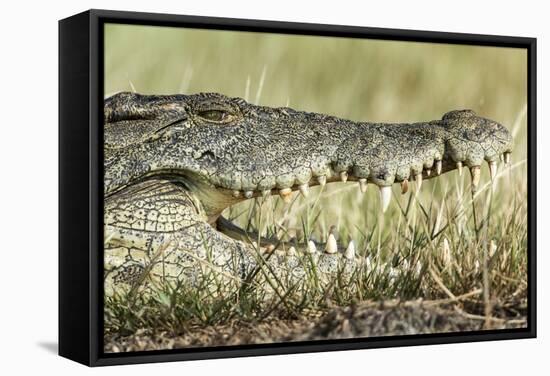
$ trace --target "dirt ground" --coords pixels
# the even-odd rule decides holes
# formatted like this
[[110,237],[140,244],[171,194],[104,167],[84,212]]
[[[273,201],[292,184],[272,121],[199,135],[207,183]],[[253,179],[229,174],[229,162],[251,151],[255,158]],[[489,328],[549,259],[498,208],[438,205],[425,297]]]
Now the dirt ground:
[[487,317],[473,313],[479,309],[475,304],[465,308],[464,304],[414,301],[406,302],[389,301],[384,302],[366,302],[348,307],[340,307],[321,312],[311,312],[296,320],[267,319],[260,322],[246,322],[235,319],[226,325],[210,326],[206,327],[197,325],[189,326],[177,334],[166,331],[151,331],[142,329],[131,335],[105,334],[105,352],[124,352],[152,350],[268,343],[330,339],[359,338],[400,335],[459,332],[489,329],[519,328],[528,326],[524,310],[502,311]]

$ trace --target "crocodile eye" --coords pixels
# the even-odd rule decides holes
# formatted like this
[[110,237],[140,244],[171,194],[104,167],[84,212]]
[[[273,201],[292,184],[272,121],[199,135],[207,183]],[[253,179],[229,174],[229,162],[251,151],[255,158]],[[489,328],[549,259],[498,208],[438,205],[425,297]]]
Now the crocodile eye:
[[231,114],[225,111],[219,110],[206,110],[198,113],[198,115],[204,119],[209,121],[220,122],[229,122],[232,118]]

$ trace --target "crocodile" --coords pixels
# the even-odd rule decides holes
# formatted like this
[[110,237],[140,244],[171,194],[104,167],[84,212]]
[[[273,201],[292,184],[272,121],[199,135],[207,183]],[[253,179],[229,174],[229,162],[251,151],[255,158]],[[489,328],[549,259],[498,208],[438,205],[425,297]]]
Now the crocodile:
[[406,193],[413,181],[418,191],[423,181],[456,169],[462,174],[463,168],[470,168],[472,190],[479,188],[481,163],[488,162],[491,179],[495,176],[499,159],[508,165],[512,148],[512,136],[503,125],[477,115],[473,110],[456,110],[445,113],[440,120],[412,123],[380,123],[352,121],[329,115],[295,110],[287,107],[275,108],[251,104],[240,98],[233,98],[217,93],[151,95],[123,92],[104,100],[104,259],[105,290],[107,294],[136,290],[136,286],[172,281],[200,286],[201,280],[214,271],[224,280],[242,282],[262,265],[279,278],[299,281],[313,269],[322,277],[339,273],[347,275],[362,265],[352,240],[344,248],[331,233],[324,245],[305,238],[301,244],[287,245],[249,233],[227,221],[221,214],[223,210],[242,201],[257,198],[261,201],[278,194],[287,204],[297,193],[308,197],[311,187],[336,182],[354,183],[363,194],[369,184],[378,186],[380,193],[380,208],[384,213],[390,204],[392,184],[400,184],[402,192]]

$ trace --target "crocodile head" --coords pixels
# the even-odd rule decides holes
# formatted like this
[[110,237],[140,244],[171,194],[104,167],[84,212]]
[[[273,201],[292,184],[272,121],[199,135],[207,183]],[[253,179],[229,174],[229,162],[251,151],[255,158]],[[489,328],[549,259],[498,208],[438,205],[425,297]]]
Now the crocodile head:
[[262,195],[279,194],[287,200],[295,189],[307,195],[310,186],[335,181],[356,181],[363,192],[370,182],[381,188],[382,208],[388,207],[391,184],[401,183],[404,191],[412,179],[417,182],[463,166],[470,167],[472,174],[472,188],[476,187],[479,180],[479,168],[484,161],[488,162],[493,175],[498,157],[509,159],[512,143],[510,133],[501,125],[467,110],[447,112],[440,120],[408,124],[391,124],[355,122],[328,115],[296,111],[289,108],[274,108],[252,105],[241,99],[212,93],[207,94],[152,96],[121,92],[105,101],[105,170],[104,189],[107,196],[136,182],[161,176],[179,183],[196,196],[210,219],[214,220],[224,208],[242,200]]

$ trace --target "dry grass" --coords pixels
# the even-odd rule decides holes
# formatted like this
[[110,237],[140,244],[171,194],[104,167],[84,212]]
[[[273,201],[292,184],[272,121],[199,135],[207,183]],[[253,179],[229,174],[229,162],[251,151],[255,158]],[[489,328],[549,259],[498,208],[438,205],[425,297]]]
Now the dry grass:
[[[486,329],[486,317],[464,312],[464,304],[460,300],[423,301],[419,300],[404,302],[399,301],[365,302],[344,307],[337,307],[324,311],[304,311],[301,317],[296,319],[285,319],[270,317],[263,320],[251,320],[233,319],[224,323],[206,326],[189,323],[177,331],[155,328],[139,329],[130,334],[117,332],[108,333],[105,338],[105,351],[110,352],[144,351],[153,350],[187,348],[209,346],[224,346],[301,341],[310,341],[328,339],[370,338],[384,336],[449,333]],[[491,329],[504,329],[525,327],[526,319],[520,312],[513,316],[508,314],[506,319],[492,317],[491,322]],[[476,300],[470,300],[470,304],[476,304]]]
[[[498,48],[284,36],[243,33],[110,26],[106,33],[106,94],[124,90],[153,93],[216,91],[245,98],[252,102],[272,106],[289,105],[297,109],[328,113],[356,120],[387,121],[411,121],[435,119],[450,109],[470,108],[507,126],[515,137],[511,167],[501,168],[495,182],[490,182],[487,166],[482,166],[482,188],[472,197],[468,173],[461,177],[455,172],[423,183],[422,192],[402,195],[395,186],[391,206],[385,215],[380,214],[377,191],[372,185],[364,196],[355,184],[336,183],[313,189],[308,199],[298,197],[286,207],[277,197],[266,202],[250,201],[228,209],[225,215],[244,227],[259,230],[265,236],[292,234],[303,240],[311,237],[324,242],[330,226],[335,225],[343,245],[353,239],[364,262],[370,267],[345,287],[336,280],[330,288],[318,290],[314,275],[301,286],[278,286],[279,296],[266,300],[266,292],[257,286],[243,289],[235,285],[232,293],[217,296],[208,289],[192,289],[185,286],[164,286],[148,296],[108,298],[105,305],[105,325],[108,350],[135,349],[137,337],[148,336],[170,346],[198,345],[224,344],[223,337],[204,336],[215,328],[229,328],[229,337],[246,327],[240,340],[251,342],[287,340],[292,336],[314,338],[328,321],[341,326],[348,307],[389,300],[410,301],[420,298],[442,303],[429,309],[453,312],[446,324],[455,331],[525,325],[527,280],[526,51]],[[320,318],[303,323],[311,311],[322,313]],[[394,315],[395,323],[407,321]]]

